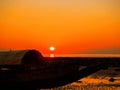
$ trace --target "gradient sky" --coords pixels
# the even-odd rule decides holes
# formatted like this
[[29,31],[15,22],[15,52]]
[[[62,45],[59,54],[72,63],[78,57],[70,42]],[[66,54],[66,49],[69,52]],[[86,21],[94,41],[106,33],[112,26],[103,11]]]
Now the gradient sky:
[[43,53],[49,53],[49,48],[50,46],[54,46],[56,48],[55,53],[69,53],[82,51],[86,50],[109,49],[113,50],[115,48],[119,48],[120,46],[120,5],[120,1],[118,0],[0,0],[0,48],[1,50],[6,49],[35,49],[39,50]]

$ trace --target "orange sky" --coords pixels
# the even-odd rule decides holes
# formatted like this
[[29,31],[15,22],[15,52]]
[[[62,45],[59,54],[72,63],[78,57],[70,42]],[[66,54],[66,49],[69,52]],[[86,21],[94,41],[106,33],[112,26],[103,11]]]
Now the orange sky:
[[49,48],[50,46],[54,46],[56,48],[55,53],[69,53],[83,50],[104,49],[108,48],[112,48],[112,49],[120,47],[120,15],[120,5],[119,7],[120,1],[118,0],[1,0],[0,3],[0,49],[31,49],[35,49],[39,50],[43,53],[49,53]]

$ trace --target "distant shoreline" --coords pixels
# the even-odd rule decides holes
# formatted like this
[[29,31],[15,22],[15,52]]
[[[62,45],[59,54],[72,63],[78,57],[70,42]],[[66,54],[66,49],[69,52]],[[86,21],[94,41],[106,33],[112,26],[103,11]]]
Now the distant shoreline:
[[[112,57],[112,58],[116,57],[120,58],[120,54],[54,54],[54,57]],[[44,57],[50,57],[50,54],[43,54]]]

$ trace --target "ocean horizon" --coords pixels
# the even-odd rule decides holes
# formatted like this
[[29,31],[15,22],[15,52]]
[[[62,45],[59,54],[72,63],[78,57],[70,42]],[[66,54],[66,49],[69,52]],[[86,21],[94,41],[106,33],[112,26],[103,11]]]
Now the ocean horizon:
[[120,58],[120,54],[56,54],[52,53],[50,54],[43,54],[44,57],[116,57]]

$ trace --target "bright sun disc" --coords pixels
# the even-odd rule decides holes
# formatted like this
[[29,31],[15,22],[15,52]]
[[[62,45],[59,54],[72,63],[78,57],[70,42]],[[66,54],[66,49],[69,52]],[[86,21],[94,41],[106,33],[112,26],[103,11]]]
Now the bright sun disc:
[[54,51],[56,49],[52,46],[48,49],[50,49],[50,51]]

